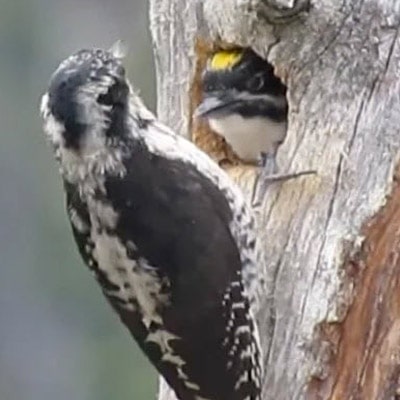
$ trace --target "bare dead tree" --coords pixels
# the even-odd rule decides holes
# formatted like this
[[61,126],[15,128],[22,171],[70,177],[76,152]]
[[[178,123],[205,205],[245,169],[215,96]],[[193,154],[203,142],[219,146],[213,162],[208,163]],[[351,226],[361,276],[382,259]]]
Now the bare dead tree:
[[[260,214],[260,235],[264,236],[271,286],[271,299],[275,317],[266,321],[260,316],[266,359],[265,400],[330,399],[394,400],[400,398],[400,188],[396,178],[400,139],[400,2],[396,0],[215,0],[194,1],[179,0],[150,0],[151,29],[154,41],[158,90],[158,112],[161,119],[182,134],[188,136],[231,172],[246,192],[252,185],[253,169],[242,164],[212,132],[191,120],[191,112],[200,99],[199,78],[205,59],[210,49],[232,45],[251,47],[273,65],[277,74],[287,85],[290,110],[288,136],[279,151],[279,162],[283,171],[317,169],[318,175],[271,186]],[[160,392],[160,400],[175,398],[163,383]]]

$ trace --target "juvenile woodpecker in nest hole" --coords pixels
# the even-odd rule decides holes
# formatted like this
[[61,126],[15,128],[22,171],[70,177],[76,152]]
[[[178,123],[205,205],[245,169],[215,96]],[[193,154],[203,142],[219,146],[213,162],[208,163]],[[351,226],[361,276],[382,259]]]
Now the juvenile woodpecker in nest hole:
[[126,77],[121,57],[113,51],[96,49],[80,51],[63,61],[53,75],[41,105],[45,133],[54,150],[64,184],[67,212],[75,239],[82,258],[94,275],[107,299],[153,365],[169,384],[180,400],[260,400],[263,372],[258,332],[254,316],[257,309],[257,292],[261,284],[264,260],[255,231],[253,218],[240,191],[221,169],[192,143],[177,135],[155,119],[132,89]]
[[[308,171],[286,174],[280,174],[276,161],[277,150],[286,137],[288,113],[288,103],[286,97],[286,88],[283,84],[274,74],[273,67],[267,62],[250,49],[217,50],[209,59],[202,77],[203,99],[193,115],[207,120],[212,130],[224,138],[238,157],[244,162],[259,165],[261,169],[255,185],[252,199],[256,205],[261,201],[268,182],[294,178],[306,174],[314,173],[314,171]],[[261,183],[260,192],[256,199],[257,183]]]

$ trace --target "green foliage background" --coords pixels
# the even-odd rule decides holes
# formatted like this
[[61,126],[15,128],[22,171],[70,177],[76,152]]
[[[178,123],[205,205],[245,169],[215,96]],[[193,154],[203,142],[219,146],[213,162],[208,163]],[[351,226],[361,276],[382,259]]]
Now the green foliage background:
[[48,79],[61,60],[78,49],[90,46],[108,47],[118,39],[125,39],[130,49],[127,63],[128,74],[150,107],[154,107],[154,83],[152,53],[147,23],[147,1],[119,0],[0,0],[0,292],[0,400],[101,400],[154,399],[156,390],[156,375],[133,341],[103,298],[92,277],[83,265],[76,251],[64,212],[61,184],[51,153],[45,142],[38,111],[40,95],[45,91]]

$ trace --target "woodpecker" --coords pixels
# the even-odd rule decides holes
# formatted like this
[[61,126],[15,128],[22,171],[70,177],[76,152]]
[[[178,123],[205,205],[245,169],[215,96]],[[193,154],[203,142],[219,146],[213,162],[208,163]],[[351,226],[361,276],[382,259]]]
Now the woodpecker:
[[[223,137],[240,159],[247,163],[259,165],[263,183],[288,179],[313,172],[307,171],[298,173],[280,174],[276,161],[276,156],[278,148],[285,139],[287,129],[288,107],[286,96],[286,88],[283,84],[274,74],[272,66],[250,49],[239,49],[221,50],[214,53],[209,59],[202,77],[203,99],[195,111],[194,116],[207,120],[212,130]],[[258,203],[253,192],[253,200]],[[263,188],[260,195],[265,193]]]
[[150,361],[174,391],[179,400],[260,400],[263,374],[261,349],[255,315],[258,309],[264,259],[256,232],[252,213],[238,188],[220,168],[191,142],[176,134],[157,120],[134,91],[126,76],[122,58],[117,50],[84,49],[64,60],[53,75],[41,103],[44,130],[57,160],[65,191],[67,213],[78,249],[83,259],[96,278],[106,298]]
[[203,99],[195,112],[196,116],[206,118],[214,131],[224,137],[231,146],[234,152],[243,160],[250,163],[257,163],[263,153],[274,156],[278,147],[283,141],[286,135],[288,106],[286,98],[286,88],[274,74],[272,66],[250,49],[235,49],[231,50],[221,50],[212,55],[208,62],[202,78],[203,88]]

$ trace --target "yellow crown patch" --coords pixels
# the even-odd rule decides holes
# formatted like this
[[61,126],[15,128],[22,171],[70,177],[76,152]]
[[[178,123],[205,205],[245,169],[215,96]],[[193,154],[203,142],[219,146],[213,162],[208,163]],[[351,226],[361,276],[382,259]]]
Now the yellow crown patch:
[[210,70],[219,70],[232,68],[234,66],[239,63],[243,56],[243,50],[225,50],[217,52],[213,55],[210,61]]

